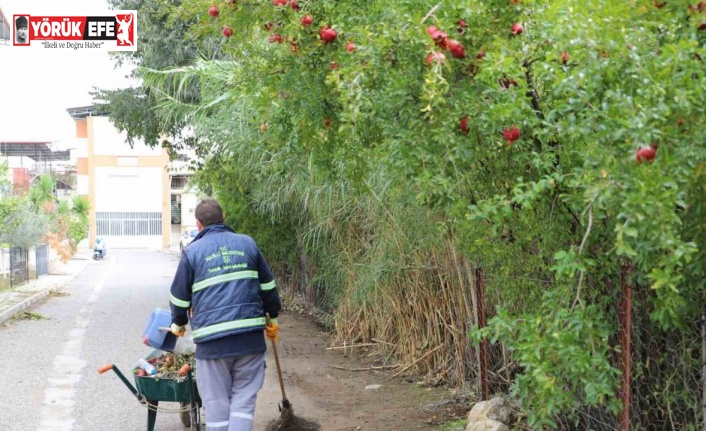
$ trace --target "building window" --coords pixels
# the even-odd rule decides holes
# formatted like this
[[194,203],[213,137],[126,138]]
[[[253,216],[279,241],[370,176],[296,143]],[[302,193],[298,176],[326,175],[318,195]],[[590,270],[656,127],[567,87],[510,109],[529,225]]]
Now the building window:
[[96,218],[97,236],[162,236],[162,214],[158,212],[96,212]]
[[190,176],[175,175],[171,177],[171,188],[172,190],[176,190],[185,189],[187,185],[190,178]]

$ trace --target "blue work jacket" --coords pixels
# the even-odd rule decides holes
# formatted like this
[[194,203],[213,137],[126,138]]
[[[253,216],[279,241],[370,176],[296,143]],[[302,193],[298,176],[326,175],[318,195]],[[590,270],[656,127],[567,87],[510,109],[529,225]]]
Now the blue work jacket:
[[[266,311],[274,320],[278,315],[281,304],[272,273],[254,240],[246,235],[236,233],[225,224],[214,224],[203,229],[185,249],[171,287],[170,303],[173,323],[184,326],[190,319],[193,340],[197,344],[231,335],[264,330]],[[193,309],[189,320],[188,310]]]

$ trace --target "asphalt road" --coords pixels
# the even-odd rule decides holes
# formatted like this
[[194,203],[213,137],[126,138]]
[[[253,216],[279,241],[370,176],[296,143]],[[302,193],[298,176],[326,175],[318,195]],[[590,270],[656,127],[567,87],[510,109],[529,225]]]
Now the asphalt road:
[[[32,309],[46,319],[13,321],[8,326],[0,326],[0,429],[12,431],[105,431],[146,430],[147,411],[112,371],[99,376],[96,369],[107,363],[114,363],[132,382],[131,369],[138,359],[150,353],[152,349],[142,344],[141,335],[153,309],[158,307],[168,309],[169,288],[178,260],[178,254],[136,250],[110,250],[106,259],[93,262],[69,285],[64,288],[65,296],[52,296]],[[177,414],[157,413],[156,431],[184,430]],[[178,403],[161,403],[170,408],[178,407]]]

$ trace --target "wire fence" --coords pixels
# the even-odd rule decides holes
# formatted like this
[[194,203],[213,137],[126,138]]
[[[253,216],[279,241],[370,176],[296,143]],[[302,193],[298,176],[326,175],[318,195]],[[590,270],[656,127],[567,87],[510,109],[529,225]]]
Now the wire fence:
[[[554,281],[486,273],[463,257],[432,253],[423,270],[416,270],[386,282],[404,285],[406,298],[401,299],[385,293],[371,301],[369,306],[343,304],[338,311],[335,325],[338,343],[377,343],[381,356],[405,364],[414,364],[409,370],[422,375],[427,382],[465,387],[474,390],[483,399],[509,392],[518,374],[523,371],[510,349],[502,343],[475,342],[467,335],[472,329],[492,319],[499,304],[515,313],[539,303],[538,291],[553,285]],[[706,430],[704,407],[704,365],[706,361],[706,332],[704,319],[685,329],[662,330],[650,317],[653,308],[650,288],[632,286],[628,280],[629,269],[625,269],[616,278],[622,282],[605,288],[613,301],[607,314],[614,317],[610,364],[620,371],[620,388],[616,394],[624,409],[617,415],[604,406],[592,406],[582,402],[572,411],[555,418],[558,430],[626,431],[630,430],[651,431],[677,430],[682,431]],[[299,289],[313,305],[318,293],[308,280]],[[375,322],[383,300],[390,309],[379,322]],[[517,285],[526,286],[527,294],[518,298]],[[376,293],[385,291],[379,285]],[[511,283],[516,290],[506,289]]]
[[[610,359],[611,365],[621,371],[618,395],[623,408],[617,416],[604,407],[582,405],[566,415],[556,418],[558,430],[635,431],[689,431],[706,430],[706,407],[704,403],[706,391],[706,316],[702,315],[701,319],[687,328],[666,330],[660,329],[650,316],[653,310],[650,288],[632,286],[627,280],[630,269],[625,269],[621,276],[620,292],[616,295],[613,303],[616,332],[610,342],[614,353]],[[488,358],[487,385],[491,394],[507,393],[513,380],[513,369],[518,371],[506,347],[499,343],[488,346]],[[483,312],[489,316],[494,315],[494,304],[505,304],[501,293],[496,292],[485,299],[486,308]],[[477,390],[484,399],[482,381]],[[533,279],[535,283],[549,284],[552,282]],[[490,280],[495,276],[490,274],[483,277]],[[483,372],[479,370],[482,380]]]
[[706,389],[703,366],[706,362],[706,341],[704,337],[704,318],[685,329],[659,330],[650,320],[651,306],[649,288],[643,288],[634,290],[633,303],[632,370],[631,379],[631,400],[630,405],[632,430],[701,430],[706,429],[704,410],[704,389]]

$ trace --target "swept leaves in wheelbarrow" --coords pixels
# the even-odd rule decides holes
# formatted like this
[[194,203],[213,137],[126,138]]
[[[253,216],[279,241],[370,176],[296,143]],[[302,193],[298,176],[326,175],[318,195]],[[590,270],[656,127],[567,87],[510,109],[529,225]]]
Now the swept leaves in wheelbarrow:
[[[157,371],[155,378],[163,378],[174,379],[178,381],[183,381],[185,377],[178,375],[184,365],[189,364],[193,367],[193,354],[179,354],[166,352],[158,356],[154,356],[148,359],[147,362],[154,366]],[[141,368],[137,367],[133,371],[133,373],[138,374]]]

